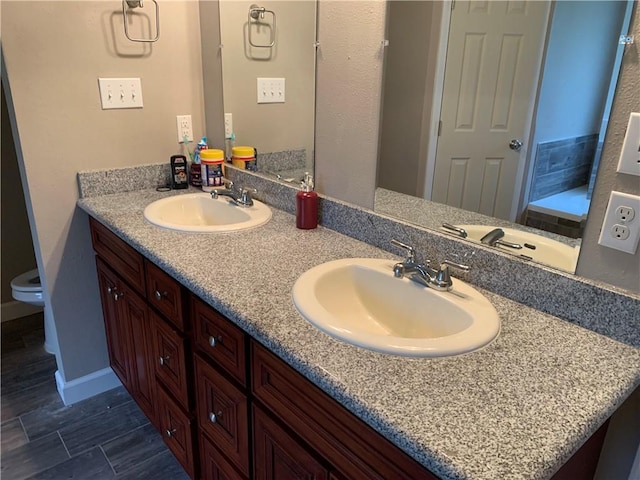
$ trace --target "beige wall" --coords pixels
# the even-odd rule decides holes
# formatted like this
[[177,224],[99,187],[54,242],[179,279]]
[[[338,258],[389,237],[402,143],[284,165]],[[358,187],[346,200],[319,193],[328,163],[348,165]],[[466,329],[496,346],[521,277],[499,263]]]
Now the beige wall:
[[[305,149],[310,157],[313,153],[314,115],[316,3],[309,0],[260,2],[260,6],[276,12],[276,44],[271,48],[255,48],[248,45],[247,23],[248,9],[255,1],[221,0],[220,7],[225,112],[233,114],[233,126],[237,145],[250,145],[262,152]],[[286,78],[285,103],[257,104],[257,77],[276,78]],[[268,29],[264,27],[259,29],[254,25],[251,30],[253,44],[268,44],[270,38]],[[264,24],[272,25],[272,14],[265,13]]]
[[320,44],[317,61],[316,142],[316,185],[319,192],[367,208],[373,208],[376,174],[382,82],[383,48],[381,44],[384,39],[385,19],[385,1],[326,1],[320,0],[318,8],[318,37]]
[[0,88],[2,92],[1,145],[1,223],[1,241],[0,265],[1,279],[0,303],[12,302],[11,280],[18,275],[36,267],[36,263],[26,209],[22,186],[5,99],[4,90]]
[[[635,45],[626,48],[613,106],[606,135],[604,148],[590,207],[587,226],[583,237],[582,246],[576,273],[594,279],[600,280],[635,292],[640,294],[640,248],[632,255],[598,245],[598,240],[611,190],[640,196],[640,177],[617,173],[616,169],[629,117],[630,112],[640,112],[640,49]],[[632,22],[631,33],[640,39],[640,10],[636,1]]]
[[[176,114],[192,114],[195,135],[203,134],[203,95],[198,2],[160,2],[161,39],[152,45],[131,43],[124,38],[120,2],[75,1],[2,2],[3,50],[11,97],[21,146],[19,161],[23,163],[28,189],[27,207],[32,209],[31,221],[35,228],[36,254],[52,309],[61,351],[57,362],[65,380],[69,381],[106,367],[108,363],[94,263],[86,215],[76,208],[77,191],[76,172],[83,170],[161,162],[180,151],[176,139]],[[130,110],[100,110],[97,77],[141,77],[145,108]],[[144,14],[154,18],[150,3],[145,3]],[[137,20],[132,26],[133,33],[138,25]]]
[[[419,180],[421,144],[424,131],[429,131],[429,115],[431,107],[433,68],[428,68],[435,64],[435,59],[430,56],[434,51],[430,49],[433,25],[439,23],[440,9],[436,11],[438,18],[434,23],[433,14],[435,2],[396,1],[389,4],[387,29],[390,43],[388,47],[384,78],[383,110],[377,173],[377,186],[414,196],[421,196],[417,185],[425,183]],[[411,31],[412,35],[407,35],[406,31]]]

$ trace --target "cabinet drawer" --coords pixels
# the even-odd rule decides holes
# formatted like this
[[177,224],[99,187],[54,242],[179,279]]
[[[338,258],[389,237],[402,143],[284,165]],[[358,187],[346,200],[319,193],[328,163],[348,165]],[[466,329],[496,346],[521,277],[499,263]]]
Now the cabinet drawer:
[[186,340],[173,328],[158,315],[152,312],[151,314],[153,337],[153,363],[156,376],[186,411],[190,411],[190,404],[189,385],[186,361],[187,357],[186,348]]
[[254,480],[302,479],[309,480],[329,480],[329,470],[281,427],[265,413],[254,404],[252,408],[253,412],[254,452]]
[[185,295],[183,292],[183,287],[171,277],[155,265],[149,261],[145,260],[146,267],[147,287],[147,298],[148,302],[164,315],[172,323],[180,330],[184,332],[187,326],[185,324],[184,301]]
[[90,216],[89,220],[93,247],[96,253],[104,259],[109,266],[113,269],[135,290],[143,296],[145,296],[145,274],[143,257],[130,246],[107,228]]
[[205,435],[201,434],[199,439],[201,452],[201,478],[208,480],[246,480],[247,477],[240,474],[226,459]]
[[194,439],[194,426],[191,420],[161,387],[158,387],[158,419],[161,433],[166,444],[191,478],[195,478],[195,473],[193,453]]
[[201,300],[192,296],[192,307],[195,337],[195,343],[199,351],[206,355],[238,381],[242,386],[246,386],[246,337],[244,332]]
[[251,341],[252,373],[251,378],[253,395],[281,419],[308,444],[347,478],[352,478],[412,480],[417,479],[438,480],[418,463],[351,413],[297,372],[255,341]]
[[222,453],[245,475],[249,475],[248,401],[246,396],[219,372],[196,354],[195,361],[198,424],[200,428],[213,442]]

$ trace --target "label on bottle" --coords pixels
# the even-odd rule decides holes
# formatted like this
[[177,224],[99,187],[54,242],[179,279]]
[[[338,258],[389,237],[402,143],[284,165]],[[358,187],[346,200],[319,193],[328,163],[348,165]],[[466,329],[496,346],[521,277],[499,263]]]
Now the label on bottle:
[[202,163],[202,177],[201,181],[203,186],[214,187],[220,187],[224,185],[222,167],[222,163],[208,164]]

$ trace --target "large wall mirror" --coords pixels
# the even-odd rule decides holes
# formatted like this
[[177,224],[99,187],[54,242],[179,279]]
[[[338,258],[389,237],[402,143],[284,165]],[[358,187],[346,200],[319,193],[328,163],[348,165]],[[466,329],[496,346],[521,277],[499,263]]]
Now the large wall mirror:
[[[633,1],[555,1],[457,1],[453,5],[441,2],[390,1],[387,12],[387,46],[375,210],[432,228],[442,229],[443,223],[463,228],[468,237],[570,272],[575,271],[581,235],[585,224],[624,46],[619,44],[620,34],[628,31]],[[461,231],[446,229],[453,234],[464,235]],[[399,208],[403,201],[408,208]]]
[[[252,2],[221,0],[219,4],[222,51],[224,108],[232,117],[235,145],[249,145],[258,148],[260,171],[272,178],[298,183],[302,172],[323,164],[322,155],[314,156],[314,129],[327,126],[314,125],[317,103],[333,100],[314,95],[328,90],[315,85],[316,58],[343,56],[346,61],[356,60],[355,42],[384,38],[381,54],[369,54],[372,72],[383,61],[382,88],[369,96],[381,99],[380,118],[361,119],[364,129],[379,121],[380,134],[377,149],[377,177],[374,208],[377,212],[458,236],[459,232],[442,229],[444,223],[465,229],[468,240],[490,242],[492,247],[570,272],[574,272],[603,140],[625,45],[619,45],[620,34],[628,31],[634,1],[443,1],[387,0],[384,31],[362,32],[368,10],[352,1],[331,5],[331,15],[326,15],[318,38],[317,11],[328,10],[322,0]],[[285,78],[286,103],[257,103],[257,78]],[[359,20],[352,30],[332,29],[326,22],[344,10],[343,16]],[[334,52],[335,44],[343,45],[344,52]],[[260,9],[255,19],[251,9]],[[343,114],[334,111],[334,120]]]
[[227,126],[225,136],[228,151],[233,146],[252,146],[258,151],[258,165],[262,172],[280,178],[298,182],[306,170],[313,170],[314,147],[316,6],[315,1],[262,1],[220,0],[219,7],[225,119]]

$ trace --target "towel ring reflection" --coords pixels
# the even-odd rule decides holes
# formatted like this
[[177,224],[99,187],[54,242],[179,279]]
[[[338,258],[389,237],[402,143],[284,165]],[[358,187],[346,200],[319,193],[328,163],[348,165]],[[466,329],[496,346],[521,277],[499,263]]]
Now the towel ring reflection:
[[[260,7],[256,4],[252,4],[249,9],[248,16],[248,39],[251,46],[258,48],[270,48],[274,46],[276,37],[276,15],[274,11],[266,9],[265,7]],[[251,30],[252,20],[256,21],[255,24],[260,19],[265,19],[265,13],[271,14],[272,18],[271,33],[270,37],[271,41],[270,44],[257,44],[253,43]]]
[[133,38],[129,35],[128,26],[128,22],[127,9],[132,8],[143,7],[143,0],[122,0],[122,6],[124,26],[125,35],[130,41],[137,42],[151,43],[156,42],[159,38],[159,8],[158,4],[156,0],[151,0],[155,6],[155,12],[156,34],[154,38],[147,39],[141,38]]

